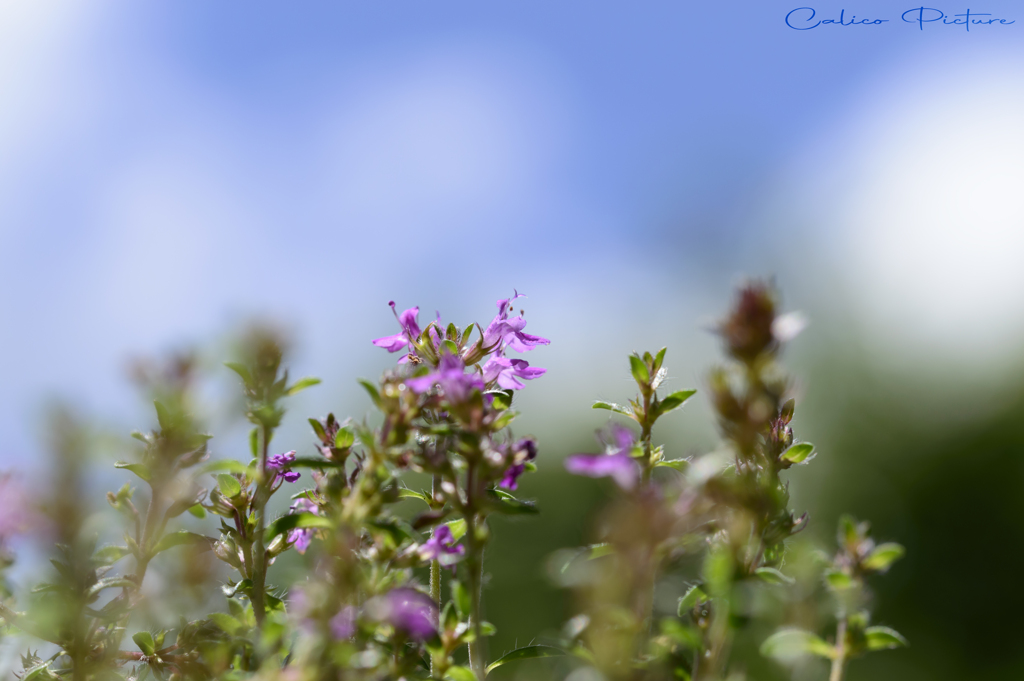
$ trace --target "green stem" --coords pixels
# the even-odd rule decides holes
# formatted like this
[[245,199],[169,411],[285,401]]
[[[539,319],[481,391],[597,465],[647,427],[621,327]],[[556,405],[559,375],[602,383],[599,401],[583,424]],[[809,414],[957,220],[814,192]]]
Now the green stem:
[[846,616],[841,616],[837,624],[836,643],[836,656],[832,662],[831,671],[829,681],[842,681],[843,677],[846,658],[846,647],[845,642],[847,625]]
[[643,463],[642,481],[644,487],[648,484],[650,480],[652,468],[651,460],[652,456],[652,447],[651,440],[652,422],[650,416],[651,397],[652,393],[646,390],[643,395],[644,407],[644,417],[641,424],[642,428],[641,439],[644,454]]
[[479,681],[483,681],[485,677],[486,657],[485,646],[482,634],[482,591],[483,547],[477,525],[484,520],[476,512],[476,463],[470,459],[468,467],[466,481],[466,509],[464,514],[466,521],[467,553],[466,564],[470,597],[470,622],[474,635],[473,642],[469,644],[470,666]]
[[[470,541],[469,554],[467,558],[467,568],[469,575],[469,588],[471,605],[470,624],[474,633],[473,642],[469,644],[470,665],[477,678],[481,681],[485,678],[486,657],[484,641],[482,633],[482,578],[483,560],[482,551],[483,547],[475,541]],[[475,531],[475,523],[467,519],[467,535]]]
[[730,603],[724,599],[716,599],[713,603],[714,609],[710,634],[711,644],[708,652],[707,663],[702,669],[702,674],[699,678],[716,680],[721,678],[725,670],[726,662],[731,641],[729,622]]
[[265,425],[260,428],[261,442],[261,458],[257,474],[257,486],[254,501],[254,508],[257,524],[254,534],[252,548],[252,583],[251,600],[257,625],[261,628],[265,615],[264,595],[266,579],[266,553],[264,544],[265,516],[265,508],[267,501],[267,472],[266,465],[268,456],[270,433]]
[[[441,567],[438,560],[432,560],[430,566],[430,597],[437,607],[438,615],[438,620],[434,623],[440,631],[441,589]],[[438,493],[440,486],[440,476],[436,475],[432,479],[431,502],[431,507],[433,507],[433,501]],[[439,678],[437,666],[432,655],[431,657],[430,669],[432,678]]]

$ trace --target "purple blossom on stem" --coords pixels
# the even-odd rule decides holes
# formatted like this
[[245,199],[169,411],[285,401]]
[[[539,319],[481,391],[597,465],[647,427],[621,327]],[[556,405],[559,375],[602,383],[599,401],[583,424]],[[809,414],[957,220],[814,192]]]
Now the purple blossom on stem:
[[458,545],[448,525],[441,525],[433,531],[432,535],[419,549],[420,557],[426,561],[438,560],[442,565],[449,566],[454,570],[454,565],[465,552],[465,546]]
[[[289,531],[288,540],[300,554],[304,554],[310,545],[314,535],[314,528],[297,528]],[[319,508],[317,504],[305,497],[301,497],[290,508],[291,511],[297,513],[304,512],[308,512],[319,515]]]
[[466,373],[462,358],[445,352],[441,358],[437,369],[423,376],[408,379],[405,384],[416,393],[428,392],[435,384],[439,385],[447,398],[452,402],[464,402],[474,391],[484,389],[484,383],[477,374]]
[[504,473],[499,485],[513,491],[517,489],[517,479],[526,470],[526,462],[534,460],[537,455],[536,442],[531,438],[523,438],[515,443],[512,448],[511,463]]
[[270,457],[267,461],[266,469],[278,471],[272,483],[277,481],[278,478],[282,478],[289,483],[297,481],[301,477],[300,473],[294,471],[288,470],[289,465],[294,462],[296,458],[296,452],[293,450],[288,452]]
[[420,307],[409,308],[398,315],[394,301],[389,301],[389,305],[396,312],[396,316],[403,330],[397,334],[376,339],[372,341],[375,346],[383,348],[392,353],[400,351],[412,342],[412,340],[420,336],[421,332],[417,319]]
[[523,332],[526,322],[521,315],[514,317],[509,317],[513,302],[523,295],[516,292],[511,299],[504,299],[497,301],[498,313],[485,330],[483,336],[483,343],[485,347],[490,347],[500,344],[497,351],[499,355],[503,354],[505,347],[509,347],[518,352],[525,352],[531,350],[538,345],[547,345],[551,342],[547,339]]
[[385,595],[374,599],[366,606],[376,619],[386,622],[396,629],[404,632],[413,639],[422,640],[428,639],[436,633],[435,621],[437,617],[437,607],[429,596],[414,589],[406,587],[401,587],[392,590]]
[[492,357],[483,365],[482,369],[485,382],[490,383],[496,381],[501,388],[508,390],[523,389],[524,385],[519,379],[531,380],[545,374],[547,369],[532,367],[524,360],[503,358],[505,357]]
[[329,625],[332,636],[337,640],[348,639],[355,633],[356,611],[352,606],[346,606],[339,611],[335,616],[330,619]]
[[630,430],[617,424],[613,424],[603,439],[607,446],[606,454],[576,454],[566,458],[565,467],[570,473],[592,477],[612,477],[621,488],[629,490],[636,486],[639,476],[639,470],[631,454],[636,442],[634,435]]

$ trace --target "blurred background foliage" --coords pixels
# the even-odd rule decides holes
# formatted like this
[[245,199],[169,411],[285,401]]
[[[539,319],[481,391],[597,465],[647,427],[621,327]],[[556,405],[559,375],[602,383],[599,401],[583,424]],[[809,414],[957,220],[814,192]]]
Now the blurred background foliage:
[[[244,453],[244,430],[232,415],[227,342],[215,339],[251,316],[276,319],[295,335],[294,375],[319,375],[325,384],[298,397],[278,439],[283,448],[311,446],[305,417],[368,411],[354,379],[375,376],[392,361],[368,342],[392,330],[388,299],[463,323],[490,319],[493,301],[524,290],[529,330],[554,340],[538,363],[550,372],[521,396],[519,432],[539,437],[541,472],[524,481],[522,495],[539,500],[539,518],[498,523],[488,559],[488,609],[499,631],[492,654],[557,627],[569,612],[569,594],[552,585],[545,565],[554,550],[586,542],[610,485],[564,474],[561,457],[595,448],[591,432],[607,420],[588,405],[630,390],[625,353],[668,345],[672,389],[702,388],[718,349],[707,329],[741,275],[775,275],[786,309],[802,309],[812,321],[784,358],[802,388],[794,427],[822,453],[814,465],[792,473],[793,507],[811,511],[807,535],[828,546],[842,511],[871,521],[876,538],[904,543],[908,555],[877,585],[877,620],[905,633],[912,646],[852,663],[849,679],[1016,679],[1024,672],[1018,569],[1024,530],[1024,369],[1019,350],[1024,340],[1024,53],[1016,24],[1001,31],[921,31],[894,22],[872,32],[792,32],[781,22],[790,5],[771,0],[740,8],[660,2],[396,2],[386,3],[133,3],[0,3],[0,162],[0,466],[38,477],[47,467],[43,404],[59,394],[102,428],[80,482],[98,503],[125,478],[107,465],[123,454],[119,440],[151,418],[124,377],[127,359],[205,343],[201,363],[216,379],[204,388],[216,452]],[[659,433],[673,456],[710,451],[717,438],[703,391]],[[28,587],[41,553],[28,544],[13,580]],[[549,661],[496,671],[503,678],[542,678]],[[890,2],[865,0],[855,12],[897,18]],[[174,572],[202,571],[202,562],[163,565],[169,584]],[[1015,3],[992,0],[985,10],[1015,18]],[[766,662],[755,678],[788,678]]]

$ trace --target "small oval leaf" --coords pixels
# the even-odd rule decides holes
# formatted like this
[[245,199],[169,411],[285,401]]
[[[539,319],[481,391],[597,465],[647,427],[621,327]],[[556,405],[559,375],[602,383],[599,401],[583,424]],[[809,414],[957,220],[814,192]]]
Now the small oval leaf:
[[791,662],[801,657],[809,655],[815,655],[830,659],[834,657],[836,652],[834,647],[811,632],[794,628],[787,628],[779,631],[767,638],[760,647],[761,654],[785,662]]
[[781,455],[780,459],[796,464],[801,463],[808,459],[814,450],[814,445],[810,443],[800,443],[790,447]]
[[487,674],[497,667],[517,660],[543,658],[548,657],[564,656],[566,652],[559,648],[553,646],[537,645],[520,648],[512,651],[499,658],[490,664],[486,669]]
[[868,649],[872,651],[902,647],[906,647],[908,643],[906,639],[896,631],[890,628],[882,626],[873,626],[865,629],[864,632]]

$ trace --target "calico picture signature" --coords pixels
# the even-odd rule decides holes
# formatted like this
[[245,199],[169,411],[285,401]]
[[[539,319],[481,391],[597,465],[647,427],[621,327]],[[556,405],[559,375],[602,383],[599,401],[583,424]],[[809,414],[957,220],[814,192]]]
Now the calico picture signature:
[[848,15],[845,9],[841,9],[838,16],[819,15],[815,9],[810,7],[801,7],[791,10],[785,17],[786,26],[796,30],[809,30],[826,26],[879,26],[890,22],[914,24],[922,31],[935,26],[962,27],[969,32],[972,27],[987,26],[1002,26],[1014,24],[1015,20],[997,17],[990,13],[974,11],[968,9],[961,13],[949,14],[939,9],[924,6],[903,11],[899,20],[884,18],[859,18],[852,13]]

